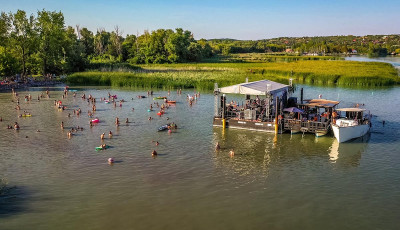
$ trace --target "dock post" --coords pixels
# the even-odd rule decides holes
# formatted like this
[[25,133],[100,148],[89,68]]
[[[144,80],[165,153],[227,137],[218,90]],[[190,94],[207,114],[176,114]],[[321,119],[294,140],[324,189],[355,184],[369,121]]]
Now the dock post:
[[276,97],[275,112],[275,134],[278,134],[278,129],[279,131],[278,126],[278,105],[279,99],[280,98]]
[[225,116],[226,108],[226,101],[225,94],[223,94],[222,97],[222,110],[223,108],[222,117],[222,125],[223,131],[226,127],[226,120]]

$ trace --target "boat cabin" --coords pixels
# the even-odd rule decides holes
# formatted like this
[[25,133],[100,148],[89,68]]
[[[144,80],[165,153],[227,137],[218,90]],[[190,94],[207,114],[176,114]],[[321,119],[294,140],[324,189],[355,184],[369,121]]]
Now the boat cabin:
[[364,124],[369,121],[369,116],[364,116],[364,113],[365,109],[357,108],[343,108],[339,109],[335,109],[337,114],[334,120],[334,124],[335,124],[340,127],[355,126],[359,125]]

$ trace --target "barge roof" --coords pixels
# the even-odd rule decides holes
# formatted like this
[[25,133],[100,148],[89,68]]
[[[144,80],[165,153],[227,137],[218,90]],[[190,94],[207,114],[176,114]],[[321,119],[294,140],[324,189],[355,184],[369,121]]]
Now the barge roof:
[[230,86],[219,88],[219,92],[221,93],[234,94],[257,95],[265,95],[268,93],[274,94],[283,91],[287,91],[289,87],[288,85],[283,84],[268,80],[259,80],[261,81],[257,81],[251,82],[238,84]]

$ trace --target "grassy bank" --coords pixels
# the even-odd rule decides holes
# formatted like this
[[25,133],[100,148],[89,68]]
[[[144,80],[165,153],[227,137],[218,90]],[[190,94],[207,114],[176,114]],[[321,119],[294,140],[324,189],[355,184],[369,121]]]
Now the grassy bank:
[[140,65],[138,69],[128,72],[105,72],[98,71],[74,73],[67,77],[67,82],[74,84],[85,85],[105,85],[121,87],[145,87],[168,88],[176,88],[180,87],[187,88],[213,89],[215,81],[221,86],[224,86],[244,82],[246,77],[251,81],[264,79],[268,79],[288,84],[288,78],[293,78],[298,83],[351,86],[383,86],[399,84],[400,82],[397,71],[394,67],[387,63],[369,62],[339,61],[325,60],[296,61],[287,63],[282,62],[264,63],[215,63],[181,64]]

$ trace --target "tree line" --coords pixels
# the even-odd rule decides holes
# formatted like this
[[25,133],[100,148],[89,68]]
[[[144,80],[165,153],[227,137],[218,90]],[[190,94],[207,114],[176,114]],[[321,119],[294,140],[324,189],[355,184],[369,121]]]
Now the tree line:
[[24,10],[19,10],[15,13],[8,13],[2,12],[0,16],[0,76],[11,76],[18,73],[24,76],[35,74],[40,74],[44,75],[48,73],[57,74],[82,71],[89,67],[91,63],[120,63],[127,62],[132,64],[157,63],[196,62],[213,54],[210,46],[205,39],[196,41],[190,31],[179,28],[175,30],[167,29],[159,29],[151,32],[147,31],[140,35],[128,35],[123,38],[121,29],[117,26],[110,32],[100,28],[94,33],[86,28],[65,26],[63,12],[41,10],[35,15],[28,15]]
[[400,35],[337,36],[317,37],[286,37],[258,40],[213,39],[207,40],[203,39],[195,40],[191,32],[180,28],[174,30],[168,29],[159,29],[151,32],[145,31],[141,34],[123,36],[123,31],[117,26],[111,31],[99,28],[95,33],[84,27],[76,26],[65,26],[63,12],[41,10],[34,14],[28,15],[23,9],[13,13],[0,12],[0,76],[11,76],[17,74],[24,76],[31,75],[61,74],[82,71],[89,68],[97,67],[107,64],[123,63],[136,64],[198,62],[216,55],[227,55],[237,53],[296,53],[300,55],[306,53],[315,53],[331,55],[351,53],[356,49],[358,54],[383,55],[390,53],[400,53]]
[[339,55],[351,53],[365,54],[372,56],[384,56],[390,54],[400,54],[400,35],[375,35],[357,36],[350,35],[346,36],[333,36],[311,37],[284,37],[252,41],[254,40],[213,39],[208,41],[214,52],[225,54],[225,55],[237,53],[272,53],[277,52],[292,53],[296,53],[300,55],[306,53],[315,53],[325,55]]

